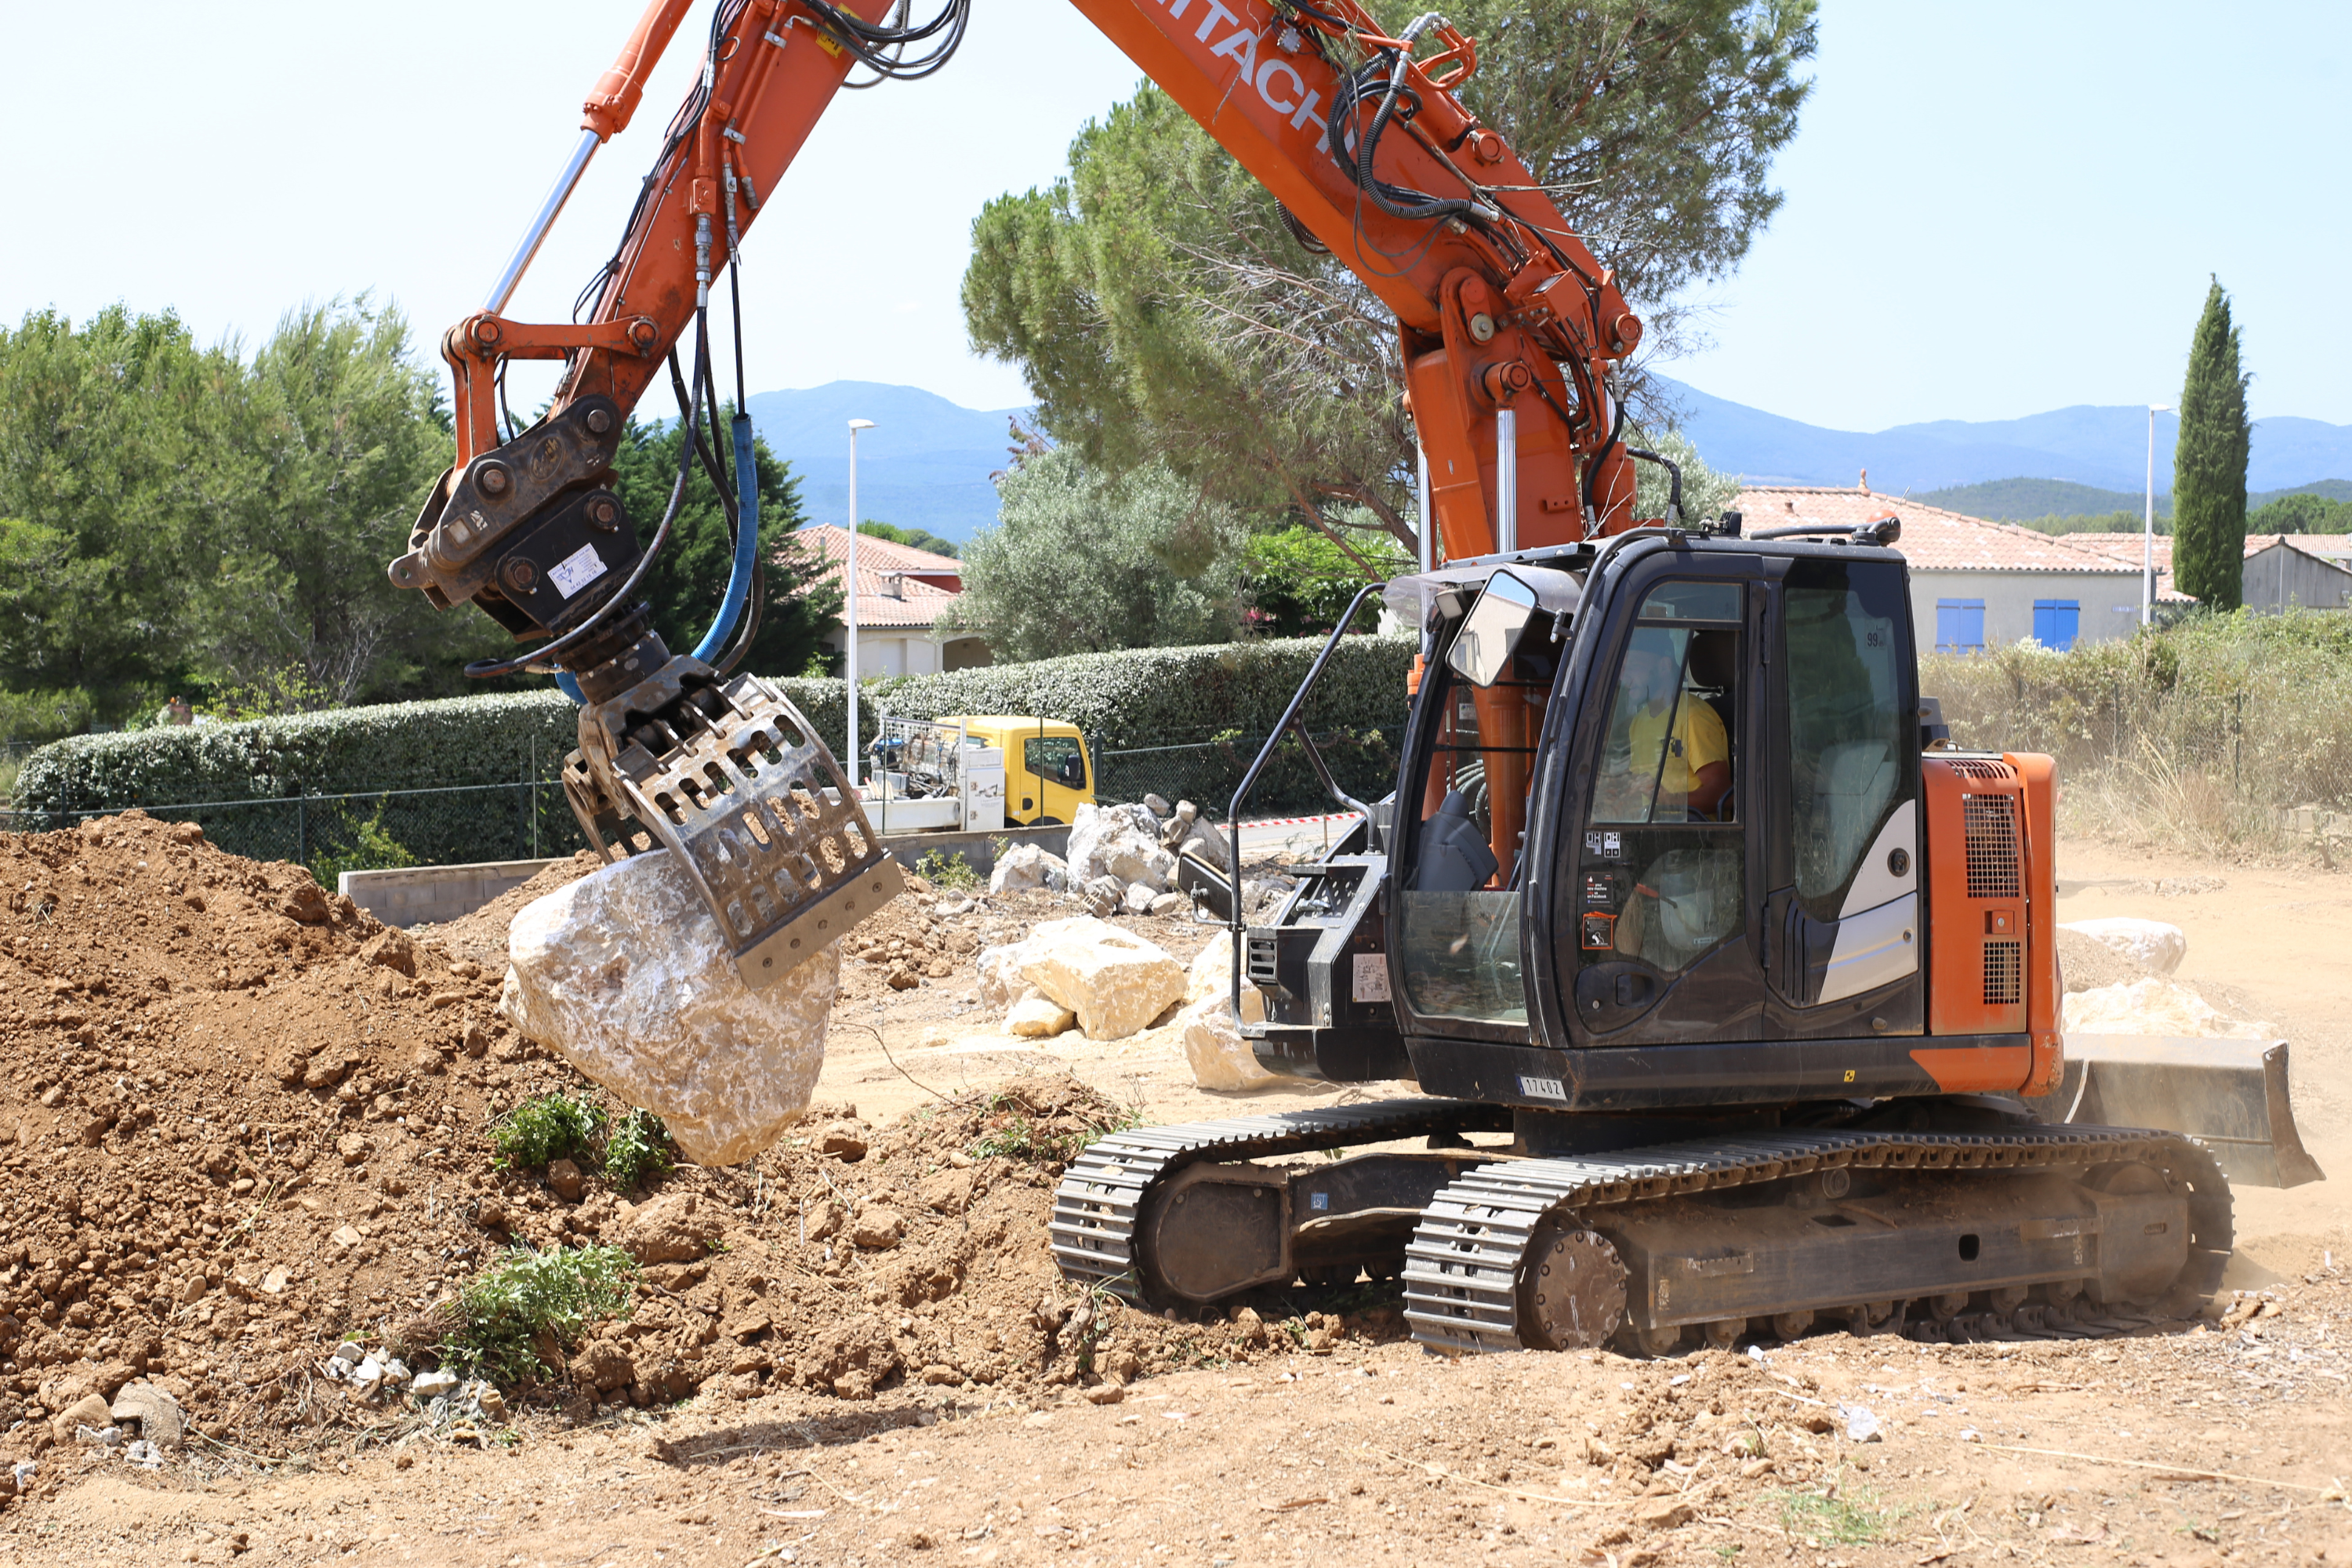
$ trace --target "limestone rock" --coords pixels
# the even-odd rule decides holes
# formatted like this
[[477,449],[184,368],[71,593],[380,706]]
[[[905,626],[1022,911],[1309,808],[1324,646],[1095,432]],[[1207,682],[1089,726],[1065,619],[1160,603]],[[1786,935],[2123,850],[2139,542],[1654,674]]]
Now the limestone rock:
[[1139,805],[1082,805],[1076,809],[1067,844],[1067,867],[1072,881],[1088,885],[1105,875],[1115,879],[1122,886],[1143,881],[1161,892],[1171,887],[1175,870],[1175,856],[1160,845],[1160,824],[1147,807]]
[[1142,882],[1133,882],[1127,887],[1123,900],[1123,906],[1127,914],[1139,916],[1148,913],[1155,900],[1161,895],[1152,885]]
[[1013,846],[995,864],[991,875],[990,892],[996,893],[1039,889],[1059,890],[1068,885],[1067,863],[1034,843]]
[[1076,1018],[1073,1011],[1033,988],[1022,998],[1014,1002],[1007,1012],[1003,1026],[1006,1033],[1024,1037],[1046,1038],[1057,1037],[1076,1026]]
[[1048,998],[1072,1010],[1088,1039],[1115,1041],[1140,1031],[1184,993],[1184,973],[1174,959],[1156,944],[1095,919],[1082,918],[1039,928],[1027,945],[1033,949],[1019,973]]
[[1190,854],[1221,871],[1230,869],[1227,840],[1223,832],[1200,818],[1198,808],[1192,801],[1180,802],[1171,819],[1162,826],[1160,840],[1163,848],[1179,858]]
[[179,1404],[168,1392],[149,1383],[140,1382],[127,1384],[116,1395],[109,1411],[113,1421],[137,1420],[142,1438],[169,1450],[180,1447],[184,1439],[185,1419]]
[[2090,937],[2146,969],[2162,976],[2176,973],[2186,953],[2186,934],[2179,927],[2165,922],[2134,918],[2114,917],[2066,922],[2059,928]]
[[630,1210],[607,1234],[642,1265],[690,1261],[705,1257],[721,1231],[716,1214],[699,1213],[695,1194],[673,1192]]
[[1245,1091],[1271,1087],[1284,1080],[1266,1071],[1258,1062],[1250,1044],[1242,1037],[1232,1005],[1223,994],[1213,994],[1189,1004],[1176,1017],[1178,1031],[1196,1085],[1204,1090]]
[[991,1009],[1009,1006],[1030,988],[1019,976],[1019,967],[1027,956],[1026,942],[982,948],[975,962],[979,981],[978,991],[981,1003]]
[[[1196,954],[1189,966],[1184,1001],[1189,1005],[1211,997],[1222,1002],[1228,997],[1233,982],[1231,961],[1233,943],[1230,930],[1218,931]],[[1242,982],[1241,1005],[1245,1022],[1260,1022],[1265,1017],[1263,991],[1245,979]]]
[[1158,895],[1151,900],[1144,912],[1153,916],[1168,916],[1179,913],[1189,906],[1189,900],[1181,893],[1171,892]]
[[679,1148],[702,1165],[735,1164],[771,1145],[805,1109],[822,1065],[827,1016],[838,985],[838,947],[829,944],[775,984],[753,991],[740,977],[717,921],[668,853],[656,851],[610,865],[525,907],[511,922],[508,946],[510,963],[499,1009],[522,1034],[554,1047],[576,1068],[627,1102],[661,1114]]

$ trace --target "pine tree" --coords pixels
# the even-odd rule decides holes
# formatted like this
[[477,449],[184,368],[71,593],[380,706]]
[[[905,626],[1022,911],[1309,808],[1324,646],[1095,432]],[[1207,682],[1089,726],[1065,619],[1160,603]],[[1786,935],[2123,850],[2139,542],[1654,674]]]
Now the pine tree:
[[2244,395],[2251,376],[2241,371],[2239,331],[2232,323],[2229,298],[2214,279],[2194,333],[2180,407],[2174,483],[2174,572],[2177,587],[2213,609],[2234,610],[2242,605],[2250,428]]

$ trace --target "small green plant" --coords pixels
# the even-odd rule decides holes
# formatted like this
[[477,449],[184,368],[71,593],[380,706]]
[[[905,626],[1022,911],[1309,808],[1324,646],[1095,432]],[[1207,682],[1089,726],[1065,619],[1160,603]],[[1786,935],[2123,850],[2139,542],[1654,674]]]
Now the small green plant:
[[983,880],[965,858],[933,849],[917,861],[917,873],[941,891],[961,892],[977,889],[984,886]]
[[1792,1533],[1826,1544],[1858,1545],[1875,1542],[1907,1510],[1880,1507],[1876,1492],[1844,1488],[1843,1473],[1837,1481],[1822,1492],[1780,1491],[1773,1495],[1783,1528]]
[[591,1100],[553,1093],[530,1097],[495,1121],[490,1133],[498,1169],[538,1169],[559,1158],[593,1155],[593,1140],[607,1121],[604,1110]]
[[672,1169],[675,1163],[670,1154],[667,1131],[661,1118],[649,1110],[635,1109],[621,1118],[604,1142],[602,1152],[603,1175],[615,1192],[627,1192]]
[[338,890],[341,872],[405,868],[419,864],[416,856],[390,835],[381,824],[385,803],[380,796],[373,814],[355,828],[351,845],[341,848],[323,848],[306,864],[321,888],[331,892]]
[[633,1306],[638,1269],[627,1254],[615,1247],[593,1246],[538,1251],[520,1246],[467,1284],[457,1296],[456,1331],[438,1347],[447,1366],[501,1384],[525,1382],[558,1366],[589,1324],[599,1320],[627,1317]]
[[1066,1164],[1088,1145],[1104,1137],[1141,1125],[1144,1119],[1139,1105],[1102,1113],[1081,1113],[1073,1125],[1055,1126],[1039,1121],[1028,1114],[1029,1108],[1014,1097],[1001,1092],[990,1095],[983,1115],[982,1134],[969,1148],[976,1158],[1003,1157],[1031,1163]]

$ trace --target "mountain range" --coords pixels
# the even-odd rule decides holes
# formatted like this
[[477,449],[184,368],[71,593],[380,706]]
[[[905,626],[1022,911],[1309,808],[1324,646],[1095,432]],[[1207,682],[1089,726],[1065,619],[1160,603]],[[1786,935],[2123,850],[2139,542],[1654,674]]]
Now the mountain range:
[[[2147,414],[2141,407],[2078,405],[2011,420],[1918,422],[1872,433],[1831,430],[1723,399],[1661,377],[1685,430],[1710,466],[1756,483],[1853,486],[1866,468],[1874,491],[1910,494],[1977,515],[2004,517],[2099,513],[2138,507],[2146,459]],[[961,542],[997,520],[997,498],[990,475],[1009,463],[1010,421],[1026,417],[1026,409],[972,410],[915,386],[841,380],[816,388],[754,394],[748,403],[759,433],[801,478],[803,503],[812,521],[836,522],[847,518],[849,418],[875,421],[859,438],[859,509],[864,518],[922,529]],[[2254,501],[2292,489],[2335,494],[2352,472],[2352,426],[2284,416],[2255,422],[2248,480]],[[2168,492],[2177,417],[2158,416],[2155,468],[2158,496]]]

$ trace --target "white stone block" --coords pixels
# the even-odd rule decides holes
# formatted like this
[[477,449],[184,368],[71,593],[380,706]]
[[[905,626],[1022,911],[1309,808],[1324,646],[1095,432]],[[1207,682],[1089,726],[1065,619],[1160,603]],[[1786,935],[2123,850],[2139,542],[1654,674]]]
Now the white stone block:
[[1029,950],[1019,972],[1027,983],[1076,1014],[1080,1027],[1091,1040],[1115,1040],[1137,1034],[1182,995],[1185,988],[1184,970],[1158,945],[1089,916],[1043,925],[1022,945]]
[[736,1164],[772,1144],[805,1110],[822,1065],[827,1018],[838,982],[838,945],[829,945],[774,984],[754,991],[742,980],[715,918],[668,852],[655,852],[611,865],[523,908],[509,926],[508,973],[499,1009],[524,1035],[549,1046],[626,1102],[660,1114],[681,1150],[701,1165]]

